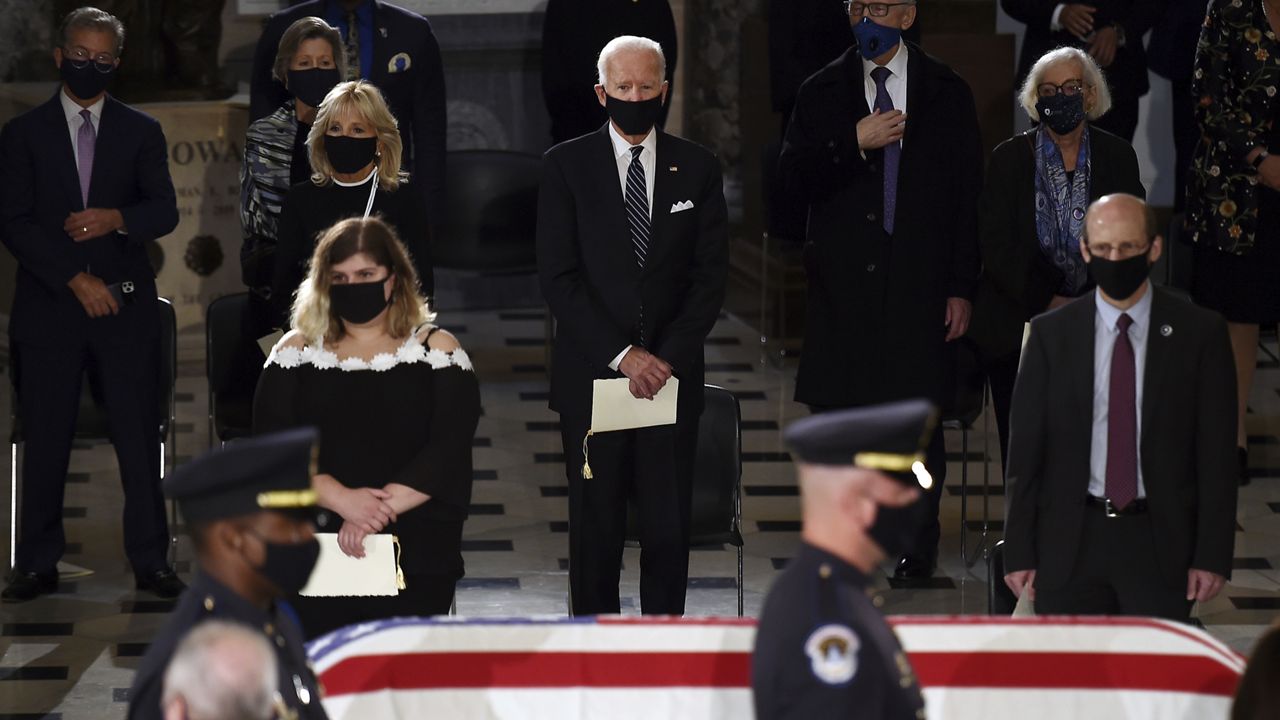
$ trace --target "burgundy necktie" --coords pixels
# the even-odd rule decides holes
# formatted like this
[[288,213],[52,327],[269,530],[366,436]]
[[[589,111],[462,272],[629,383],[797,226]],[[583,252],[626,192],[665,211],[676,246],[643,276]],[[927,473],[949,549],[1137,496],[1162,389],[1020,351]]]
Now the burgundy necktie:
[[1114,344],[1110,372],[1105,489],[1107,497],[1117,509],[1123,509],[1137,497],[1137,449],[1136,368],[1134,351],[1127,331],[1134,321],[1126,314],[1122,314],[1117,322],[1118,334]]
[[77,133],[78,172],[83,205],[87,209],[90,184],[93,169],[96,134],[92,122],[92,116],[89,110],[85,109],[80,112],[83,121]]

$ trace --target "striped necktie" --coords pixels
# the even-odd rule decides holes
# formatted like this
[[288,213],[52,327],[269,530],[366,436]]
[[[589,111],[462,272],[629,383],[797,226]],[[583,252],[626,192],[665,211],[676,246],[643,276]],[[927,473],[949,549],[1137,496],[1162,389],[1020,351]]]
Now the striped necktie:
[[645,264],[650,238],[650,216],[644,169],[640,157],[644,149],[643,146],[633,146],[631,150],[632,158],[628,168],[626,182],[625,202],[632,240],[638,265],[643,268]]

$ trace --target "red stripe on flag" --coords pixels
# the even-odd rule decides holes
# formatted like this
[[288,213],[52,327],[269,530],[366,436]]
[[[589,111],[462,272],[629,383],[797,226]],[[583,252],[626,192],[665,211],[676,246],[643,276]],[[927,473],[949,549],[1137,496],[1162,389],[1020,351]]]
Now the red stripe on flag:
[[429,690],[452,689],[588,687],[603,688],[669,687],[750,688],[750,654],[718,652],[644,652],[622,653],[566,652],[460,652],[456,653],[416,653],[357,656],[343,660],[324,672],[320,678],[328,697],[385,690]]
[[1105,653],[975,652],[971,653],[911,652],[909,657],[923,687],[982,688],[1009,689],[1089,689],[1131,691],[1166,691],[1225,696],[1233,696],[1241,676],[1211,658],[1181,655]]

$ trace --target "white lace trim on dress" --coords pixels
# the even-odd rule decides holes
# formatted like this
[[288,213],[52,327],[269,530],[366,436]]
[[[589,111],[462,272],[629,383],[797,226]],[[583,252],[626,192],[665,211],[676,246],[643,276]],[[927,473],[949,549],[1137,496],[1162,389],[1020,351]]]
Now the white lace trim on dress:
[[315,346],[306,345],[301,348],[286,346],[278,346],[273,349],[266,362],[267,366],[274,364],[282,368],[291,369],[308,363],[320,369],[337,368],[346,372],[370,370],[381,372],[402,364],[428,363],[435,370],[455,366],[465,371],[473,371],[473,366],[467,353],[461,348],[450,352],[427,348],[417,337],[416,331],[393,353],[379,353],[369,360],[357,357],[338,358],[333,351],[325,349],[322,343]]

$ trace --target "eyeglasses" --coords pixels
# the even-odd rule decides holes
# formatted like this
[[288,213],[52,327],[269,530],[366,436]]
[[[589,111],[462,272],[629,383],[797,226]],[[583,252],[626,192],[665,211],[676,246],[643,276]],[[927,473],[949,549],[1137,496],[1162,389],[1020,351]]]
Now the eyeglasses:
[[1144,254],[1151,248],[1151,243],[1142,244],[1123,242],[1117,245],[1113,245],[1105,243],[1090,244],[1086,245],[1091,255],[1105,258],[1116,257],[1120,259],[1127,259],[1140,254]]
[[861,17],[865,14],[871,17],[883,17],[887,15],[891,7],[910,5],[914,5],[916,2],[874,3],[870,3],[856,2],[852,0],[845,0],[844,5],[847,14],[851,17]]
[[1068,97],[1073,97],[1078,95],[1083,92],[1085,86],[1082,80],[1076,79],[1072,79],[1066,81],[1059,85],[1051,83],[1042,83],[1037,86],[1037,92],[1038,96],[1044,98],[1053,97],[1060,93]]
[[76,69],[82,69],[92,62],[97,71],[104,74],[110,73],[114,69],[117,57],[109,53],[101,53],[92,57],[85,48],[78,46],[74,48],[63,48],[64,56]]

